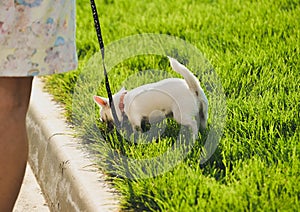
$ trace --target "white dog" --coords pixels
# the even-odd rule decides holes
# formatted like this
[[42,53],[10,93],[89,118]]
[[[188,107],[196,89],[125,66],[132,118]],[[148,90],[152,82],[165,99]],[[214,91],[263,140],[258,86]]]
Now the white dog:
[[[197,136],[198,130],[198,120],[202,128],[206,128],[208,116],[208,101],[204,92],[200,85],[199,80],[183,65],[179,63],[176,59],[169,57],[170,63],[173,70],[182,75],[184,79],[176,78],[169,78],[154,83],[143,85],[132,90],[127,91],[123,88],[113,96],[113,100],[119,122],[121,122],[126,114],[133,130],[140,130],[142,120],[159,120],[169,114],[172,114],[174,119],[181,124],[191,127],[193,134]],[[108,122],[113,121],[112,114],[109,104],[108,99],[94,95],[94,101],[101,107],[100,114],[101,121]]]

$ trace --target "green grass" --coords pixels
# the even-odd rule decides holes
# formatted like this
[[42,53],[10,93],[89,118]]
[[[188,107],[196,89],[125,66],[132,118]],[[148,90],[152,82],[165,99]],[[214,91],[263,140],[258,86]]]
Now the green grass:
[[[230,0],[175,1],[153,0],[142,1],[110,0],[96,1],[101,20],[103,37],[106,45],[124,37],[141,33],[160,33],[175,36],[187,41],[199,49],[213,66],[221,81],[226,98],[227,114],[223,135],[217,150],[209,162],[201,165],[199,159],[205,134],[199,137],[195,146],[184,159],[175,165],[172,160],[185,149],[185,143],[176,146],[178,152],[166,156],[167,160],[147,164],[128,160],[119,156],[124,155],[137,161],[163,154],[176,141],[175,132],[180,127],[171,121],[167,124],[166,133],[159,140],[148,144],[127,142],[112,132],[108,132],[105,126],[98,121],[98,111],[89,95],[97,94],[106,95],[101,73],[97,68],[92,68],[98,61],[91,62],[90,58],[98,51],[98,47],[88,0],[77,0],[77,50],[79,58],[79,66],[78,71],[47,77],[47,87],[57,100],[63,102],[67,110],[66,115],[88,148],[93,151],[98,158],[99,168],[105,172],[109,181],[122,193],[122,207],[127,210],[143,211],[297,211],[300,207],[300,111],[300,2],[296,0],[246,1]],[[141,56],[127,60],[113,68],[109,73],[113,92],[119,89],[129,76],[150,68],[163,69],[167,67],[167,60],[159,56]],[[151,178],[131,179],[126,177],[140,177],[169,166],[169,171]],[[135,81],[133,87],[146,82],[147,76],[145,80]],[[95,78],[100,80],[89,84],[90,80]],[[210,125],[214,124],[210,118]]]

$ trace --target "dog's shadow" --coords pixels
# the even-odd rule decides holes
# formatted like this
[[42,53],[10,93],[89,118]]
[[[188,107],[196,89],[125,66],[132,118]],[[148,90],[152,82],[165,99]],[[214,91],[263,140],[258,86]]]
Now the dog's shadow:
[[170,118],[165,119],[160,121],[150,122],[149,119],[144,118],[141,122],[141,129],[136,130],[132,129],[132,128],[128,119],[124,119],[121,125],[118,129],[118,130],[123,138],[124,139],[129,143],[134,144],[149,144],[154,142],[158,143],[159,142],[165,138],[175,138],[179,135],[180,131],[180,125],[178,124]]
[[[171,150],[185,151],[182,159],[185,163],[198,164],[201,168],[204,174],[211,176],[211,170],[214,169],[214,173],[216,179],[221,179],[225,175],[226,169],[222,159],[221,148],[218,146],[213,153],[208,159],[206,154],[210,150],[205,150],[204,146],[208,139],[207,139],[211,130],[209,124],[206,129],[199,129],[198,137],[194,140],[192,140],[192,133],[190,128],[179,124],[171,117],[155,123],[150,123],[147,119],[142,120],[141,131],[134,131],[131,126],[128,120],[125,119],[122,123],[122,125],[116,128],[114,125],[108,125],[110,129],[108,134],[117,134],[118,141],[109,140],[115,148],[119,149],[121,154],[128,156],[124,147],[132,146],[130,148],[136,148],[147,145],[150,145],[154,143],[167,142],[169,147]],[[119,143],[117,145],[113,143]]]

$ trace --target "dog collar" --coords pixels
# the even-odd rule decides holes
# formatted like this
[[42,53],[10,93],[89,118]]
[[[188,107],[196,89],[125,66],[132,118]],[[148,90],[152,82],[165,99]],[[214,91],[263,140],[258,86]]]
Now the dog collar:
[[124,102],[124,98],[127,93],[128,92],[126,92],[122,93],[122,95],[120,97],[119,108],[122,114],[124,113],[124,106],[125,108]]

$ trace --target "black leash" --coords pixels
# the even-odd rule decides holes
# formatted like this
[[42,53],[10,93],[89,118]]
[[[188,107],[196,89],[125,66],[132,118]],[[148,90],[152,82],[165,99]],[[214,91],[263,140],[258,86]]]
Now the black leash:
[[102,36],[100,24],[96,6],[94,0],[90,0],[91,7],[94,21],[94,24],[101,52],[105,79],[106,90],[108,95],[109,100],[109,104],[111,109],[115,125],[118,127],[120,126],[120,123],[117,116],[115,107],[114,107],[112,95],[110,87],[104,60],[105,56],[105,51],[104,44]]

